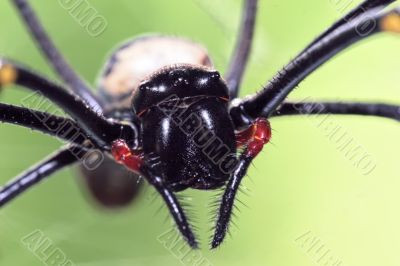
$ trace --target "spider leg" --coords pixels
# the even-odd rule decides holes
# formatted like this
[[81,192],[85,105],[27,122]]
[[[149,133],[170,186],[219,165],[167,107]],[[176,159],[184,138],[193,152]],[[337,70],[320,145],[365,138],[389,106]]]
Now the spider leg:
[[103,115],[96,112],[89,108],[86,103],[73,93],[27,69],[14,63],[8,61],[0,60],[0,87],[14,83],[36,92],[40,96],[44,96],[52,101],[59,106],[73,118],[81,129],[94,141],[97,146],[103,149],[109,149],[111,142],[118,138],[122,138],[136,141],[136,129],[133,125],[123,124],[106,119]]
[[98,112],[102,112],[102,106],[98,98],[93,93],[86,83],[78,75],[70,66],[55,46],[47,34],[42,25],[36,16],[33,10],[26,0],[12,0],[15,6],[25,23],[35,41],[58,75],[63,79],[65,83],[69,85],[74,92],[78,95],[92,108]]
[[[400,9],[395,9],[388,12],[378,13],[376,8],[365,13],[365,15],[357,18],[348,23],[343,25],[319,41],[297,57],[287,65],[259,92],[255,95],[244,100],[236,102],[231,108],[230,113],[237,127],[247,125],[257,117],[269,117],[284,100],[289,93],[303,80],[311,73],[320,66],[335,55],[349,46],[374,34],[380,32],[391,32],[400,33]],[[361,33],[360,30],[366,30]],[[370,26],[368,27],[368,21]]]
[[251,49],[253,38],[256,19],[258,0],[244,0],[244,6],[241,21],[240,30],[237,39],[233,54],[232,54],[228,68],[225,78],[228,86],[230,98],[232,99],[237,97],[238,95],[240,84],[246,68],[248,61]]
[[77,162],[79,159],[71,149],[80,149],[82,148],[70,146],[72,147],[63,148],[50,156],[41,162],[18,176],[13,180],[0,189],[0,206],[2,206],[25,191],[26,190],[35,185],[47,177],[65,167]]
[[281,107],[270,116],[272,117],[292,115],[309,115],[328,114],[351,115],[355,115],[374,116],[388,118],[400,121],[400,106],[380,103],[370,103],[348,102],[307,102],[291,103],[285,102],[287,103],[283,103]]
[[383,8],[388,5],[396,1],[394,0],[365,0],[359,5],[353,9],[349,11],[346,15],[334,23],[334,24],[321,34],[303,50],[303,52],[309,48],[313,45],[317,43],[322,39],[341,26],[353,20],[366,12],[371,9],[377,8],[378,7]]
[[161,166],[160,168],[161,163],[159,161],[157,156],[153,158],[149,158],[145,164],[141,167],[141,171],[146,179],[157,191],[160,194],[168,208],[180,232],[189,245],[193,248],[198,248],[198,244],[195,236],[189,224],[186,216],[178,200],[170,188],[165,185],[163,180],[165,179],[163,176]]
[[86,134],[76,123],[76,122],[68,118],[53,115],[48,113],[11,105],[0,103],[0,122],[4,122],[24,127],[57,137],[63,140],[79,145],[83,145],[89,138]]
[[164,183],[165,178],[163,174],[163,168],[159,156],[152,154],[148,155],[144,158],[142,153],[131,150],[124,140],[117,140],[113,142],[111,152],[116,162],[118,162],[124,165],[129,169],[143,176],[157,191],[161,195],[171,214],[180,232],[189,245],[193,248],[197,248],[198,246],[194,233],[193,233],[183,210],[172,190]]
[[212,249],[218,247],[222,242],[228,230],[230,220],[236,195],[240,184],[248,169],[252,161],[258,154],[269,140],[271,136],[271,129],[268,121],[263,118],[257,118],[250,127],[242,131],[237,134],[237,144],[240,146],[246,146],[245,150],[240,156],[235,169],[234,170],[232,176],[228,182],[220,204],[214,236],[211,245]]

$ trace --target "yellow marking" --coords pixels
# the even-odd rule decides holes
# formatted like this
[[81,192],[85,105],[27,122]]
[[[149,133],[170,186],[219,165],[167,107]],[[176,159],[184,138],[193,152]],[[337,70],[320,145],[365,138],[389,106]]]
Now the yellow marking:
[[382,19],[380,22],[380,28],[384,31],[399,33],[400,33],[400,15],[396,12],[392,12],[390,13],[384,17]]
[[17,72],[15,68],[12,65],[8,64],[1,64],[1,61],[0,64],[0,86],[7,85],[14,83],[17,77]]

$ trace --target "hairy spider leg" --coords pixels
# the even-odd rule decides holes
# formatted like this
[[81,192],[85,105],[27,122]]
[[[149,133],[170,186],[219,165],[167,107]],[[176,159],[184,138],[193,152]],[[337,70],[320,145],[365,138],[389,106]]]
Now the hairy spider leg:
[[129,169],[143,176],[158,192],[162,197],[166,204],[179,230],[189,245],[193,248],[197,248],[198,246],[195,236],[190,227],[185,214],[177,199],[173,193],[164,182],[163,173],[159,156],[151,154],[145,157],[143,153],[131,150],[127,143],[123,139],[115,140],[112,145],[111,152],[115,160],[119,163],[124,165]]
[[[302,52],[273,77],[271,81],[259,92],[232,105],[230,112],[236,127],[241,127],[249,124],[256,118],[261,116],[267,118],[278,109],[285,99],[297,86],[302,81],[323,64],[337,54],[353,44],[365,39],[380,32],[385,32],[400,33],[400,8],[394,9],[381,13],[379,7],[367,12],[363,15],[353,19],[350,23],[346,23],[327,35],[319,41],[310,46],[306,51]],[[370,26],[365,29],[360,27],[371,21]],[[365,30],[364,34],[360,34],[360,30]]]
[[237,38],[234,50],[231,56],[230,60],[225,77],[229,91],[229,95],[232,100],[237,97],[239,93],[241,82],[246,70],[249,59],[253,41],[255,28],[257,11],[258,5],[258,0],[245,0],[240,25],[240,29]]
[[66,167],[78,162],[80,158],[79,155],[86,153],[80,147],[72,145],[61,149],[50,156],[19,175],[11,181],[4,186],[0,188],[0,207],[4,205],[30,188],[36,185],[48,177],[52,174]]
[[136,130],[132,124],[125,124],[118,121],[112,121],[104,117],[104,115],[96,112],[89,108],[85,102],[74,93],[36,73],[24,67],[10,61],[6,60],[0,58],[0,87],[6,85],[15,84],[23,87],[49,99],[60,107],[72,117],[76,122],[80,129],[85,132],[98,147],[105,150],[109,149],[110,143],[120,137],[131,140],[135,142],[137,138]]
[[236,168],[234,170],[232,176],[228,182],[220,204],[220,208],[218,214],[214,236],[211,245],[212,249],[218,247],[222,242],[228,230],[231,216],[236,195],[241,181],[245,175],[252,161],[260,152],[263,148],[271,139],[271,129],[270,124],[266,118],[257,118],[250,127],[236,134],[237,144],[240,147],[246,147],[239,157]]
[[56,47],[51,39],[46,32],[40,21],[37,17],[34,11],[26,0],[12,0],[13,3],[20,15],[36,44],[56,72],[71,89],[94,110],[99,113],[103,111],[102,103],[98,97],[93,93],[85,81],[74,70]]

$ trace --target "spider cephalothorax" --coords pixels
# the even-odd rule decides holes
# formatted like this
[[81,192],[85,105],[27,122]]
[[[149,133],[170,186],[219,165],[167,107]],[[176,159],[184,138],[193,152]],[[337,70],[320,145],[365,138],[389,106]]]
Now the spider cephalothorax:
[[226,156],[236,153],[236,143],[234,133],[234,127],[227,110],[228,98],[228,90],[219,73],[213,70],[187,65],[181,65],[165,68],[140,85],[133,97],[133,108],[141,122],[141,136],[144,153],[157,153],[163,163],[166,180],[173,190],[178,191],[189,187],[201,189],[209,189],[222,186],[229,177],[229,173],[221,168],[220,162]]
[[[0,85],[17,84],[51,100],[64,110],[71,118],[61,117],[27,108],[0,103],[0,121],[16,124],[43,132],[67,141],[69,145],[19,176],[0,190],[0,207],[46,177],[66,166],[79,162],[85,167],[82,171],[88,187],[100,204],[110,207],[123,206],[133,200],[138,190],[140,176],[156,189],[166,204],[178,228],[190,246],[197,247],[197,242],[175,193],[188,188],[207,190],[225,186],[217,216],[214,236],[211,244],[212,248],[219,246],[227,232],[236,194],[250,164],[272,137],[268,118],[275,116],[330,113],[341,114],[372,115],[400,120],[399,106],[379,103],[333,102],[304,102],[295,104],[284,101],[286,97],[298,84],[318,67],[348,46],[379,32],[400,32],[400,11],[395,9],[384,12],[380,10],[395,0],[366,0],[316,38],[257,93],[243,99],[237,98],[242,79],[249,56],[254,29],[257,6],[257,0],[246,0],[243,15],[240,33],[228,70],[223,79],[213,68],[212,63],[204,48],[185,39],[160,35],[140,37],[123,44],[111,55],[100,77],[98,94],[93,93],[87,85],[70,67],[48,37],[26,0],[12,0],[43,52],[67,86],[63,87],[9,60],[0,59]],[[105,161],[93,168],[93,155],[104,155]],[[309,108],[317,104],[321,109]]]

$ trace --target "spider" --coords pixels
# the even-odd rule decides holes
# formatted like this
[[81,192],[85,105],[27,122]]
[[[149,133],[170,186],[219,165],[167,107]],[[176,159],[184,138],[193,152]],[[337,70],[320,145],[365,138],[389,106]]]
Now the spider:
[[[62,108],[70,118],[22,107],[0,103],[0,120],[42,132],[67,141],[67,145],[1,188],[0,193],[0,206],[4,205],[58,170],[75,163],[81,163],[91,153],[98,151],[105,158],[96,169],[81,169],[90,189],[99,202],[108,207],[124,205],[130,202],[136,194],[139,185],[133,181],[143,177],[160,194],[183,237],[192,248],[199,247],[195,236],[175,193],[190,188],[206,190],[224,188],[217,216],[211,248],[217,248],[223,241],[228,229],[236,194],[251,162],[269,141],[271,137],[270,117],[321,113],[376,116],[400,120],[399,106],[379,103],[335,102],[310,102],[292,103],[285,100],[289,93],[314,70],[346,48],[379,32],[389,32],[400,33],[400,9],[381,10],[395,0],[365,0],[315,39],[279,72],[256,94],[241,99],[237,97],[251,50],[258,0],[245,0],[239,34],[227,71],[223,77],[212,67],[212,62],[204,48],[186,39],[161,35],[151,35],[134,39],[117,48],[106,63],[95,94],[87,84],[69,65],[56,48],[26,0],[12,0],[37,44],[65,85],[60,85],[11,60],[0,59],[0,86],[15,84],[42,95]],[[309,108],[317,104],[324,108]]]

